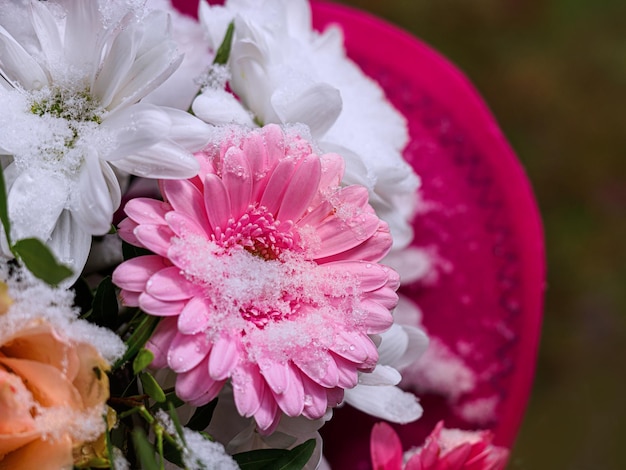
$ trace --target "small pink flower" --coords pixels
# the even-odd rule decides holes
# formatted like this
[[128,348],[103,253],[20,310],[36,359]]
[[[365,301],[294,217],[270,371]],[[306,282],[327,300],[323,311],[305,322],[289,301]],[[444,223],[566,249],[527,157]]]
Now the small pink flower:
[[[441,420],[427,438],[423,446],[414,451],[410,451],[403,457],[401,441],[391,426],[383,422],[375,424],[372,430],[370,445],[371,458],[374,470],[504,470],[509,454],[508,449],[492,445],[493,434],[489,431],[465,431],[454,429],[445,429]],[[403,465],[403,459],[408,456],[408,460]]]
[[164,317],[147,345],[156,354],[152,365],[158,368],[168,367],[177,373],[176,392],[180,398],[197,406],[213,400],[227,380],[231,380],[236,406],[242,416],[254,417],[261,431],[271,432],[282,412],[291,417],[302,415],[313,420],[324,415],[327,407],[340,403],[344,389],[356,386],[358,371],[372,371],[378,360],[377,348],[369,336],[386,330],[392,323],[390,311],[397,301],[398,274],[377,263],[388,251],[392,243],[388,228],[369,206],[367,189],[359,186],[338,187],[343,174],[343,160],[337,154],[316,155],[308,142],[294,132],[271,126],[240,135],[233,131],[220,145],[215,145],[196,155],[202,169],[194,179],[160,182],[165,202],[141,198],[130,201],[125,208],[128,218],[120,224],[119,234],[128,242],[151,250],[154,254],[125,261],[112,275],[126,304],[139,307],[150,314]]

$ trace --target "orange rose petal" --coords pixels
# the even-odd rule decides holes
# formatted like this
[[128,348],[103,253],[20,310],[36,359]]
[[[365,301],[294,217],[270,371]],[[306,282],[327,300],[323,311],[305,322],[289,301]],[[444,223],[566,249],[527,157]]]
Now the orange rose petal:
[[72,442],[69,436],[65,435],[57,439],[50,439],[46,440],[40,439],[32,442],[5,456],[4,460],[0,460],[0,470],[54,470],[71,469],[73,464],[72,447]]
[[105,403],[109,396],[109,382],[106,373],[108,367],[106,363],[99,354],[92,346],[81,343],[76,346],[77,355],[80,359],[80,364],[73,382],[75,388],[82,398],[84,407],[88,408]]
[[57,334],[51,326],[47,324],[40,324],[19,332],[19,337],[7,341],[1,348],[3,353],[8,357],[26,359],[50,365],[62,371],[71,379],[75,376],[78,366],[79,359],[70,344]]
[[0,364],[4,365],[11,370],[17,375],[21,377],[24,384],[31,392],[37,402],[46,407],[55,406],[69,406],[75,409],[82,408],[82,401],[80,396],[74,387],[68,380],[62,372],[52,366],[28,360],[0,357]]
[[0,470],[4,462],[1,457],[27,444],[39,438],[41,433],[35,431],[16,434],[0,434]]
[[35,429],[35,424],[30,412],[33,402],[30,394],[22,382],[20,378],[4,370],[4,368],[0,367],[0,435],[7,434],[17,434],[31,431]]

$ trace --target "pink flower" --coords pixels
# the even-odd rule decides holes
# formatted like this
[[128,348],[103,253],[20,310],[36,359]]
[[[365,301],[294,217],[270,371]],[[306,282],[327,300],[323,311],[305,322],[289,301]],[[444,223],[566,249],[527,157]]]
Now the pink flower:
[[189,180],[160,182],[165,202],[141,198],[130,201],[125,208],[128,218],[120,224],[119,234],[128,242],[148,249],[155,253],[126,261],[115,270],[113,278],[125,303],[163,318],[147,346],[156,354],[152,365],[158,368],[168,367],[177,373],[176,392],[181,399],[198,406],[211,401],[230,378],[237,409],[242,416],[254,418],[262,432],[270,433],[282,414],[317,419],[342,400],[343,390],[357,385],[357,371],[372,371],[379,357],[370,335],[384,331],[393,323],[390,311],[397,301],[398,274],[377,263],[392,246],[388,228],[369,206],[367,189],[359,186],[338,187],[343,174],[343,160],[337,154],[316,155],[308,142],[294,131],[284,131],[273,125],[254,131],[230,131],[221,142],[196,155],[201,167],[199,175]]
[[400,439],[391,426],[383,422],[375,424],[372,430],[370,445],[371,458],[374,470],[504,470],[509,454],[508,449],[492,445],[493,434],[489,431],[464,431],[456,429],[445,429],[441,420],[427,438],[423,446],[407,453],[408,459],[405,465]]

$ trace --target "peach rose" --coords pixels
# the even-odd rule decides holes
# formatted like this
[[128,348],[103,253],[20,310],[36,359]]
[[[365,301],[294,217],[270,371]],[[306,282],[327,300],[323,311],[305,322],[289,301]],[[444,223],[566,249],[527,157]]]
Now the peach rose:
[[108,378],[105,372],[109,366],[92,345],[69,340],[52,325],[42,320],[34,320],[7,336],[0,335],[0,470],[55,469],[72,468],[75,454],[79,460],[91,441],[96,440],[104,431],[105,404],[109,394]]

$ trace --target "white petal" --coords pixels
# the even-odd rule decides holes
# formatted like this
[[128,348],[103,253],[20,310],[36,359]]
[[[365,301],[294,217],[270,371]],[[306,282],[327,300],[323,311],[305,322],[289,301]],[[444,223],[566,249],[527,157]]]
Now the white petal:
[[12,228],[12,236],[13,242],[23,238],[34,237],[46,241],[53,230],[62,211],[68,202],[69,190],[68,182],[62,176],[49,172],[31,170],[22,171],[8,190],[8,198],[7,202]]
[[161,110],[167,114],[171,120],[171,126],[168,138],[189,151],[194,152],[199,151],[207,145],[211,134],[211,127],[206,124],[196,117],[187,112],[172,108],[161,107]]
[[402,378],[400,373],[395,368],[385,365],[378,364],[372,372],[368,373],[359,373],[359,384],[362,385],[374,386],[387,385],[397,385]]
[[[168,17],[162,12],[151,12],[141,26],[144,30],[144,41],[141,45],[136,58],[128,74],[127,80],[123,87],[119,90],[116,97],[111,104],[111,108],[125,105],[135,103],[157,88],[179,67],[184,57],[177,52],[176,44],[169,37],[169,22],[163,19]],[[157,42],[153,39],[161,39]],[[160,36],[155,36],[156,32]]]
[[345,402],[358,409],[372,416],[396,423],[405,424],[416,420],[420,418],[423,411],[416,396],[408,392],[404,392],[396,386],[377,386],[357,385],[356,387],[345,391]]
[[179,146],[170,142],[161,142],[161,143],[130,156],[111,162],[116,167],[122,170],[135,175],[149,178],[168,179],[176,179],[189,178],[195,176],[199,169],[199,165],[197,161],[191,153],[187,152]]
[[198,17],[206,32],[211,49],[216,50],[220,45],[225,35],[228,25],[233,18],[233,13],[223,6],[212,6],[205,0],[201,0],[199,4]]
[[221,90],[208,88],[192,102],[192,110],[196,116],[208,123],[215,125],[237,124],[252,128],[254,125],[250,114],[233,95],[225,90]]
[[47,59],[49,64],[53,64],[57,62],[61,59],[61,55],[63,48],[58,25],[54,17],[51,13],[48,7],[44,2],[36,1],[31,1],[30,5],[31,13],[31,21],[43,52]]
[[58,261],[70,267],[73,272],[73,276],[63,282],[61,286],[70,287],[80,275],[88,257],[91,245],[91,236],[83,230],[76,222],[69,211],[64,210],[58,220],[54,230],[47,244],[55,255]]
[[7,30],[0,26],[0,70],[5,79],[14,85],[18,84],[22,87],[28,90],[39,89],[48,83],[48,78],[44,71],[37,62],[11,35]]
[[92,93],[96,96],[100,98],[100,103],[104,108],[108,108],[120,87],[126,83],[127,77],[130,70],[136,57],[138,45],[141,39],[141,31],[134,28],[128,28],[123,30],[115,38],[95,78],[92,88]]
[[309,125],[313,137],[319,138],[330,129],[340,115],[342,108],[342,100],[339,90],[325,83],[318,83],[294,95],[291,90],[279,89],[271,96],[271,103],[275,112],[282,123],[303,123]]
[[86,155],[84,165],[80,175],[78,192],[74,193],[76,200],[72,206],[72,214],[77,222],[84,231],[92,235],[102,235],[107,233],[110,229],[113,213],[116,208],[113,205],[113,198],[120,200],[117,194],[112,195],[103,173],[100,161],[94,149],[90,155]]
[[[155,4],[169,13],[172,24],[172,37],[176,42],[180,52],[184,54],[183,62],[177,70],[161,85],[141,101],[148,102],[164,106],[174,107],[183,110],[188,110],[200,87],[198,79],[207,69],[212,61],[208,40],[201,26],[196,19],[180,13],[170,6],[169,0]],[[148,6],[152,7],[149,1]]]
[[64,48],[66,55],[66,59],[69,63],[79,67],[89,63],[100,56],[97,54],[99,34],[94,34],[102,29],[101,18],[99,12],[99,1],[65,0],[67,14],[65,28]]
[[109,153],[102,156],[104,160],[112,161],[122,158],[150,147],[167,137],[170,131],[172,124],[168,114],[155,105],[139,103],[130,107],[118,110],[108,115],[103,121],[101,127],[111,133],[115,139],[116,147]]
[[409,284],[421,280],[425,280],[431,274],[434,267],[433,256],[427,253],[426,250],[413,247],[396,250],[392,250],[381,262],[390,267],[400,274],[400,277],[403,284]]

